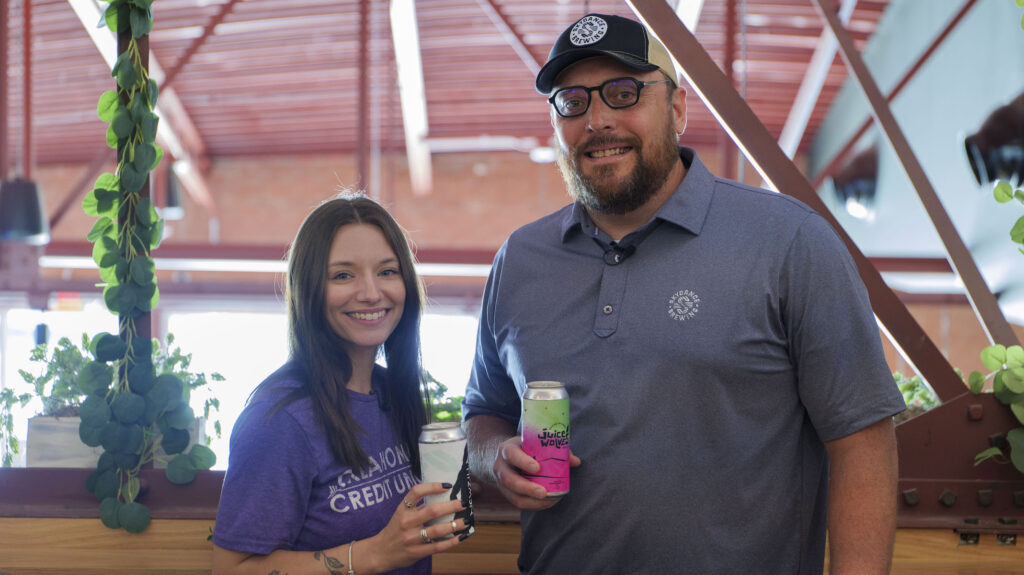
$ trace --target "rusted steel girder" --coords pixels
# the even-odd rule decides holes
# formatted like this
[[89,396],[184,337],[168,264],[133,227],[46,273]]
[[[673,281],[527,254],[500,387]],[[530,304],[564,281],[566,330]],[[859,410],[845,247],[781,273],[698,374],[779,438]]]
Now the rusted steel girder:
[[871,105],[874,116],[898,157],[942,241],[949,258],[964,284],[968,297],[991,343],[1007,345],[1020,345],[1017,336],[1001,311],[996,298],[987,285],[970,252],[961,238],[892,112],[849,34],[836,15],[833,0],[813,0],[814,5],[835,35],[843,58]]
[[679,20],[663,0],[627,0],[640,19],[657,34],[679,63],[687,80],[765,180],[776,188],[794,196],[813,208],[833,226],[848,248],[867,288],[875,315],[886,334],[903,357],[931,386],[943,401],[950,401],[968,391],[949,363],[870,262],[851,239],[821,200],[804,176],[781,149],[775,139],[736,91],[710,56],[693,35]]

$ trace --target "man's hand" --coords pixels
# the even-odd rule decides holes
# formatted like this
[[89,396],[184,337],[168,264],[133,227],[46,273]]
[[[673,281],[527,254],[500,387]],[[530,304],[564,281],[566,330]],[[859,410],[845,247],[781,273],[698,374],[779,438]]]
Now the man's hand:
[[[467,421],[466,427],[470,450],[470,467],[475,476],[497,487],[504,497],[517,508],[525,510],[543,510],[555,505],[560,499],[546,499],[547,492],[543,487],[523,477],[522,472],[534,473],[539,472],[540,466],[538,462],[524,452],[521,447],[521,438],[515,435],[515,429],[511,423],[496,417],[481,415]],[[581,464],[580,458],[570,454],[570,465],[575,468]]]

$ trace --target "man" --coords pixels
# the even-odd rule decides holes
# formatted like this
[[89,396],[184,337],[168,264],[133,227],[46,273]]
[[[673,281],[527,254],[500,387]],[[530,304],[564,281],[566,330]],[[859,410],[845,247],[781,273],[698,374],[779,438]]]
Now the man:
[[[866,292],[847,251],[826,221],[792,198],[713,177],[691,149],[676,147],[685,126],[685,97],[664,47],[634,20],[591,13],[561,34],[536,80],[537,91],[549,95],[561,169],[574,203],[514,232],[497,254],[484,296],[476,357],[464,404],[472,471],[522,510],[523,535],[519,566],[526,573],[762,574],[822,572],[827,521],[832,573],[887,573],[895,527],[897,464],[891,416],[906,407],[884,360]],[[523,390],[533,380],[562,380],[569,392],[573,462],[570,493],[559,500],[546,499],[544,489],[519,474],[538,470],[538,463],[523,452],[517,432]]]

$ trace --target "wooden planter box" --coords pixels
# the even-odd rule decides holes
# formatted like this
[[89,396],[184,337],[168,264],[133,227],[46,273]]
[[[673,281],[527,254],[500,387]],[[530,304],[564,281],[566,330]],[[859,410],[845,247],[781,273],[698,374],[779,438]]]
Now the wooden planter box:
[[[81,442],[78,431],[81,419],[77,417],[46,417],[39,416],[29,419],[26,452],[26,467],[90,468],[95,468],[99,457],[103,452],[102,447],[89,447]],[[191,441],[185,452],[198,442],[205,442],[205,419],[197,418],[189,429]],[[166,464],[157,461],[155,467],[166,467]],[[158,455],[165,455],[162,449]]]

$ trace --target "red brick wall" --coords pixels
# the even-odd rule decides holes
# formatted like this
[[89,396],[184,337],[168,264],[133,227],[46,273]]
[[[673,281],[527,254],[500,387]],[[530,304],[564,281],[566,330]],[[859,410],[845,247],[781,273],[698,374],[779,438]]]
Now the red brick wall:
[[[389,207],[419,248],[497,249],[512,230],[569,202],[556,164],[535,164],[522,152],[439,154],[433,156],[433,192],[427,196],[416,196],[411,193],[405,158],[402,154],[385,154],[380,161],[380,200]],[[220,242],[288,245],[304,216],[319,202],[356,183],[355,164],[351,157],[325,155],[305,157],[267,157],[215,160],[205,178],[218,207]],[[910,304],[910,311],[951,363],[966,373],[982,367],[977,355],[987,342],[970,306],[963,304]],[[52,214],[84,171],[82,166],[43,167],[37,172],[45,197],[47,211]],[[186,219],[167,223],[171,242],[209,242],[210,235],[209,217],[203,208],[185,196]],[[82,213],[78,199],[52,233],[56,240],[83,241],[93,221]],[[910,374],[910,369],[886,342],[887,355],[892,370]],[[714,170],[720,169],[717,150],[701,151],[702,158]],[[760,177],[747,165],[747,181],[756,184]],[[211,278],[210,274],[194,275],[193,280]]]

